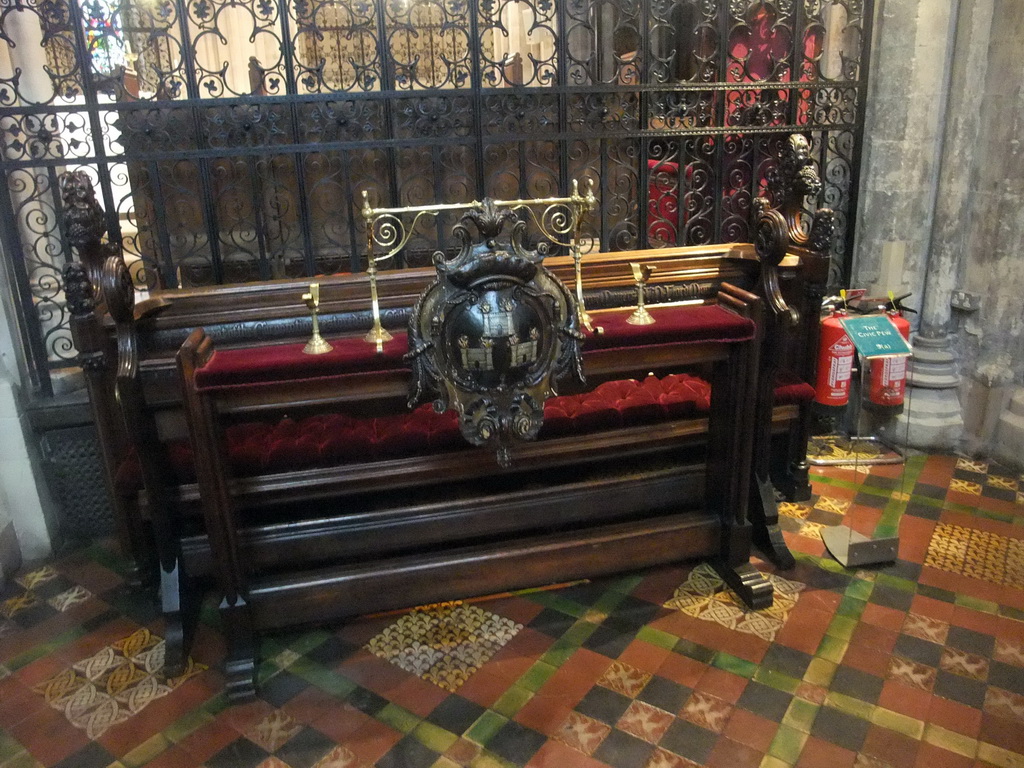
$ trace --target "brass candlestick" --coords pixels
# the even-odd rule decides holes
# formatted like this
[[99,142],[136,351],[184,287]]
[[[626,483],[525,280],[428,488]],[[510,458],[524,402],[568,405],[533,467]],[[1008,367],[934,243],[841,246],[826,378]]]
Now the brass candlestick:
[[578,181],[574,179],[572,183],[572,194],[570,200],[573,220],[572,237],[570,247],[574,263],[575,290],[577,299],[578,315],[578,321],[582,327],[596,334],[603,333],[604,328],[594,325],[592,316],[586,311],[583,288],[582,273],[582,253],[581,249],[582,227],[582,217],[584,212],[592,211],[596,206],[597,201],[595,196],[593,179],[588,179],[587,193],[584,197],[580,195]]
[[319,283],[310,283],[309,292],[303,294],[302,299],[311,312],[312,322],[312,335],[309,341],[302,350],[306,354],[316,355],[328,353],[334,348],[320,334],[318,318],[319,306]]
[[383,343],[392,340],[392,336],[381,324],[376,278],[377,272],[375,261],[371,258],[369,262],[367,272],[370,282],[373,326],[363,339],[368,342],[376,344],[376,354],[383,354]]
[[637,288],[637,307],[627,320],[627,323],[635,325],[653,325],[656,321],[646,308],[645,303],[644,287],[650,276],[657,267],[638,263],[630,263]]

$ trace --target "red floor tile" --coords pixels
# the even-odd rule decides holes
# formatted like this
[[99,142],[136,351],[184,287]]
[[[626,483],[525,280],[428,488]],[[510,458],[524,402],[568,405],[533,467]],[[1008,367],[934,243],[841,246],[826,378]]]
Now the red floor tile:
[[723,733],[733,740],[747,745],[761,752],[767,752],[778,730],[779,724],[741,708],[735,707]]
[[877,704],[886,709],[920,720],[926,720],[932,705],[933,697],[931,693],[910,686],[896,680],[886,680]]
[[653,645],[642,640],[634,639],[619,656],[619,660],[647,672],[655,674],[672,651],[668,649]]
[[607,768],[606,764],[585,755],[557,741],[549,740],[535,754],[526,765],[526,768]]
[[764,758],[764,754],[748,746],[727,738],[720,738],[712,750],[706,762],[707,768],[758,768]]
[[972,768],[975,763],[974,759],[942,749],[928,743],[922,743],[914,768]]
[[84,731],[72,726],[62,713],[47,707],[26,718],[9,729],[9,733],[29,751],[35,759],[47,766],[51,766],[76,753],[90,742]]
[[852,768],[856,757],[856,753],[813,736],[809,736],[799,756],[797,768]]
[[972,738],[977,738],[981,730],[982,716],[982,711],[939,696],[933,696],[926,719],[921,718],[945,728],[965,735]]

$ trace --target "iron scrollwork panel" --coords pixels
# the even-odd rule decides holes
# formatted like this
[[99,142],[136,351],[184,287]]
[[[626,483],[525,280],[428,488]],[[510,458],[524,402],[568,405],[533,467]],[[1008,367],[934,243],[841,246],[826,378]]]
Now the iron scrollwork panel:
[[[870,0],[428,0],[412,3],[354,0],[0,0],[0,46],[14,69],[0,69],[0,158],[7,181],[0,210],[6,223],[5,244],[29,255],[20,294],[49,356],[42,368],[65,365],[65,352],[50,344],[50,328],[66,328],[55,299],[40,287],[36,265],[63,251],[50,178],[68,164],[90,168],[111,229],[148,287],[170,287],[364,268],[363,231],[351,203],[366,189],[378,205],[416,205],[493,196],[504,198],[566,194],[569,178],[593,178],[603,203],[585,238],[586,247],[609,250],[749,238],[750,199],[760,193],[776,142],[796,131],[807,134],[824,182],[820,202],[835,209],[838,232],[833,253],[840,265],[850,258],[859,133],[863,120],[862,83],[872,7]],[[422,224],[399,265],[424,263],[434,248],[451,248],[450,218]],[[34,29],[33,46],[15,36]]]

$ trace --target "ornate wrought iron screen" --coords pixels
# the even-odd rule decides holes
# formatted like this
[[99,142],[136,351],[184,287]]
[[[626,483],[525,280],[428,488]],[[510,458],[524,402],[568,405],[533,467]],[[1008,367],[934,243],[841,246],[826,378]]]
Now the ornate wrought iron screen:
[[[779,144],[793,131],[807,134],[824,183],[820,204],[837,209],[836,265],[842,270],[850,256],[872,5],[868,0],[0,0],[0,144],[6,183],[0,193],[0,221],[34,383],[48,392],[50,370],[73,358],[59,274],[65,255],[55,177],[63,168],[85,167],[101,190],[112,238],[121,242],[142,283],[166,288],[364,269],[365,257],[359,210],[364,189],[376,205],[405,206],[476,199],[565,196],[571,179],[593,179],[601,205],[588,233],[590,247],[608,250],[747,240],[751,200],[760,193]],[[404,254],[404,264],[417,264],[446,241],[453,221],[442,215],[419,229]]]

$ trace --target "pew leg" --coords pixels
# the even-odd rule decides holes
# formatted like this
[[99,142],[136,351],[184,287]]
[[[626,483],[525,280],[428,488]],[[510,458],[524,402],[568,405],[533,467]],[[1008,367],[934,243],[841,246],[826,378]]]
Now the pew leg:
[[791,501],[808,501],[811,497],[811,489],[809,477],[809,466],[806,460],[791,463],[789,470],[789,487],[787,490],[787,499]]
[[728,524],[723,531],[723,546],[720,555],[709,562],[723,580],[743,601],[748,608],[755,610],[769,608],[773,603],[773,588],[770,581],[751,564],[750,556],[753,528],[750,524]]
[[227,640],[228,650],[224,665],[226,680],[226,692],[230,703],[240,703],[254,699],[256,695],[256,640],[252,622],[251,610],[245,599],[238,595],[231,601],[224,599],[219,607]]
[[768,477],[755,477],[752,484],[749,511],[754,546],[770,561],[780,569],[787,570],[795,566],[795,560],[784,540],[779,523],[779,517],[774,485]]
[[719,575],[725,582],[743,601],[747,607],[753,610],[759,610],[770,608],[773,603],[773,587],[766,577],[762,574],[748,561],[733,565],[722,559],[714,559],[711,564]]
[[185,672],[198,620],[198,603],[191,588],[185,581],[179,560],[175,559],[171,568],[160,567],[160,609],[165,621],[165,671],[170,678]]

